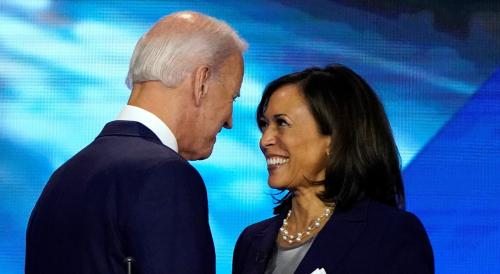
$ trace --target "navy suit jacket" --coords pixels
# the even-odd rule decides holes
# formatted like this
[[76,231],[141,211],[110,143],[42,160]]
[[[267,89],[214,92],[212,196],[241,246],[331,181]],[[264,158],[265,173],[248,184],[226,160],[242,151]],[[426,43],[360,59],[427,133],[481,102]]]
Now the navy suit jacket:
[[[309,274],[318,268],[324,268],[327,274],[336,273],[358,273],[362,274],[373,273],[389,274],[387,273],[421,274],[434,273],[434,266],[432,249],[426,233],[422,225],[416,216],[410,213],[390,207],[374,201],[366,199],[346,211],[336,210],[330,219],[319,233],[295,272],[301,274]],[[281,214],[274,217],[252,225],[246,228],[239,237],[235,249],[233,259],[233,274],[263,274],[275,246],[277,235],[285,215]]]
[[56,170],[45,187],[31,215],[27,231],[25,270],[27,274],[42,273],[72,273],[127,273],[123,259],[129,256],[134,258],[133,273],[215,273],[215,252],[208,221],[207,195],[204,183],[198,172],[174,151],[163,145],[153,132],[139,122],[125,121],[115,121],[107,124],[97,138],[89,145]]

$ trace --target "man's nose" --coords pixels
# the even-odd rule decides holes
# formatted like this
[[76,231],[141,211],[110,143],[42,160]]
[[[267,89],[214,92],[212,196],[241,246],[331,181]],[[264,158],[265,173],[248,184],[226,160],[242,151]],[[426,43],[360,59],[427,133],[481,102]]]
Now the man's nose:
[[232,116],[232,114],[231,114],[228,120],[225,122],[223,127],[227,129],[231,129],[233,125]]

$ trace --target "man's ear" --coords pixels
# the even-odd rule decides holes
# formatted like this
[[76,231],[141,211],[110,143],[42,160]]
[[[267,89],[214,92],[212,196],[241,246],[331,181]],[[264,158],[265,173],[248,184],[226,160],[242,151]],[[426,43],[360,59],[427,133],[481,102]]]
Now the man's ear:
[[194,94],[195,104],[197,107],[201,105],[201,101],[204,95],[208,94],[208,80],[210,76],[210,68],[207,66],[201,66],[196,69],[196,70],[194,74]]

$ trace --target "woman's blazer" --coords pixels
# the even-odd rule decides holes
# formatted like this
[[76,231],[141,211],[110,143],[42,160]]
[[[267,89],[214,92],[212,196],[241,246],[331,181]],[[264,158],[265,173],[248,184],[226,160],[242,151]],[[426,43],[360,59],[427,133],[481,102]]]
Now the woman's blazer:
[[[309,274],[318,269],[323,269],[327,274],[336,273],[382,273],[387,274],[391,273],[420,274],[434,273],[434,262],[432,249],[424,227],[416,216],[411,213],[391,207],[369,199],[365,199],[350,209],[344,211],[336,210],[324,227],[317,235],[309,250],[296,270],[297,274]],[[286,212],[247,227],[240,236],[235,247],[233,259],[233,274],[258,274],[263,273],[274,249],[276,237]]]

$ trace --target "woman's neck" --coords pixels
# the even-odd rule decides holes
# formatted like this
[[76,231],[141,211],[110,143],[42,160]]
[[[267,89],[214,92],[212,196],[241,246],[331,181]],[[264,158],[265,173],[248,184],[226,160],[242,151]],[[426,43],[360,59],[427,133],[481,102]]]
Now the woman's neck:
[[314,220],[322,215],[326,206],[317,196],[318,190],[311,187],[305,190],[295,190],[293,199],[292,197],[292,202],[291,215],[288,221],[289,225],[289,233],[295,233],[300,232],[305,230]]

